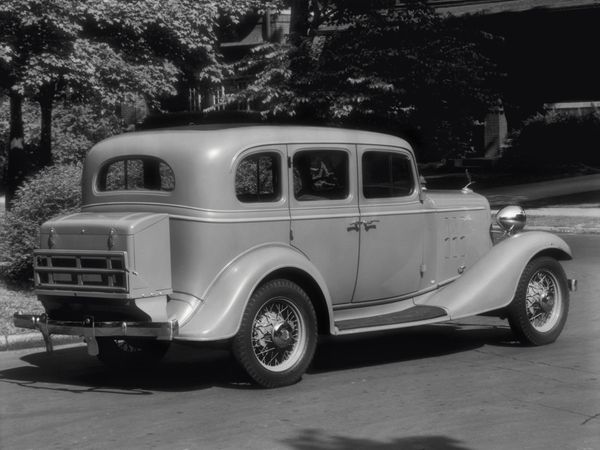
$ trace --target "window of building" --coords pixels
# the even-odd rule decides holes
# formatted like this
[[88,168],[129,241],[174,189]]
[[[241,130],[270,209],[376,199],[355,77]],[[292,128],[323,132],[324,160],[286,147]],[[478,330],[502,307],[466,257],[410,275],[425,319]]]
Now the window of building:
[[296,153],[293,159],[294,193],[296,199],[300,201],[319,200],[330,200],[347,198],[349,194],[349,160],[347,152],[339,150],[309,150]]
[[363,194],[365,198],[384,198],[408,196],[414,191],[414,178],[410,160],[406,155],[394,152],[374,151],[368,151],[363,154],[362,159]]
[[236,195],[239,200],[243,202],[271,202],[276,201],[281,197],[280,172],[280,154],[272,152],[261,153],[253,154],[243,159],[237,168],[235,178],[235,185]]
[[175,187],[175,178],[172,169],[164,162],[157,158],[149,157],[135,157],[133,158],[125,158],[112,161],[102,168],[98,181],[98,190],[102,192],[107,191],[132,190],[173,191]]

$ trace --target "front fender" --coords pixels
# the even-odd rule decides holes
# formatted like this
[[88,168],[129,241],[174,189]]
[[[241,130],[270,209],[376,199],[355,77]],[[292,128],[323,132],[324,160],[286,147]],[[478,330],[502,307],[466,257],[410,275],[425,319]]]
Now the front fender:
[[[294,269],[303,272],[312,278],[318,285],[322,292],[326,302],[330,320],[332,322],[332,304],[328,289],[321,275],[307,257],[292,247],[281,243],[272,243],[256,247],[241,255],[229,263],[219,274],[209,287],[202,297],[202,304],[187,323],[180,328],[177,339],[196,341],[212,341],[228,339],[234,336],[238,331],[243,313],[250,297],[259,284],[270,274],[281,269]],[[333,323],[329,323],[329,328],[333,328]]]
[[452,320],[504,308],[512,301],[520,277],[526,265],[532,258],[541,253],[550,251],[558,259],[572,259],[572,254],[570,248],[561,238],[550,233],[538,231],[532,231],[519,234],[504,240],[496,245],[472,267],[455,281],[430,294],[414,300],[418,304],[436,306],[446,309]]

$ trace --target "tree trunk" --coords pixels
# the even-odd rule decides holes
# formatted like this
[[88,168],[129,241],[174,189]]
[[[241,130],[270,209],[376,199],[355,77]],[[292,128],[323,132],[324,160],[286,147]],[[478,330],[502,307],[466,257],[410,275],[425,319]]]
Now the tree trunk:
[[302,41],[307,35],[309,27],[309,0],[291,0],[290,3],[291,7],[290,28],[290,40],[291,44],[297,47],[301,44]]
[[6,201],[5,205],[7,210],[10,210],[12,201],[15,193],[18,187],[25,178],[28,166],[27,157],[24,146],[24,136],[22,112],[22,96],[11,91],[9,98],[10,100],[10,123],[9,142],[6,181]]
[[50,165],[52,161],[51,145],[52,131],[52,118],[53,94],[49,93],[40,97],[39,102],[41,110],[41,132],[38,164],[40,168]]

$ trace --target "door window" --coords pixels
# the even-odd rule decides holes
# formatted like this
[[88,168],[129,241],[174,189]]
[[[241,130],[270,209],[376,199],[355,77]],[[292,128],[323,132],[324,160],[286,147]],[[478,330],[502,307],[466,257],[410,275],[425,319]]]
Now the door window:
[[341,150],[307,150],[295,153],[293,159],[293,169],[294,191],[295,198],[299,201],[322,200],[335,200],[348,198],[349,192],[349,165],[348,154]]
[[379,151],[368,151],[363,154],[362,159],[363,195],[366,199],[373,198],[379,198],[402,197],[412,194],[415,184],[410,159],[405,155],[400,153]]

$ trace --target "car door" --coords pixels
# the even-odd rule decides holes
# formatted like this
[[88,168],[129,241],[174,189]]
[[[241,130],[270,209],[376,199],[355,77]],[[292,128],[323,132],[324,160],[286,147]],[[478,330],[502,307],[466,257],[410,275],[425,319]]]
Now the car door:
[[353,301],[360,302],[382,300],[400,297],[416,291],[420,288],[425,226],[424,208],[419,198],[419,187],[417,183],[416,168],[412,154],[400,148],[358,146],[359,186],[359,203],[361,218],[360,258],[356,286]]
[[288,153],[290,165],[289,171],[290,213],[291,219],[290,242],[307,256],[324,278],[334,304],[349,303],[352,298],[357,274],[359,241],[359,211],[356,193],[357,179],[355,145],[328,145],[288,145]]

